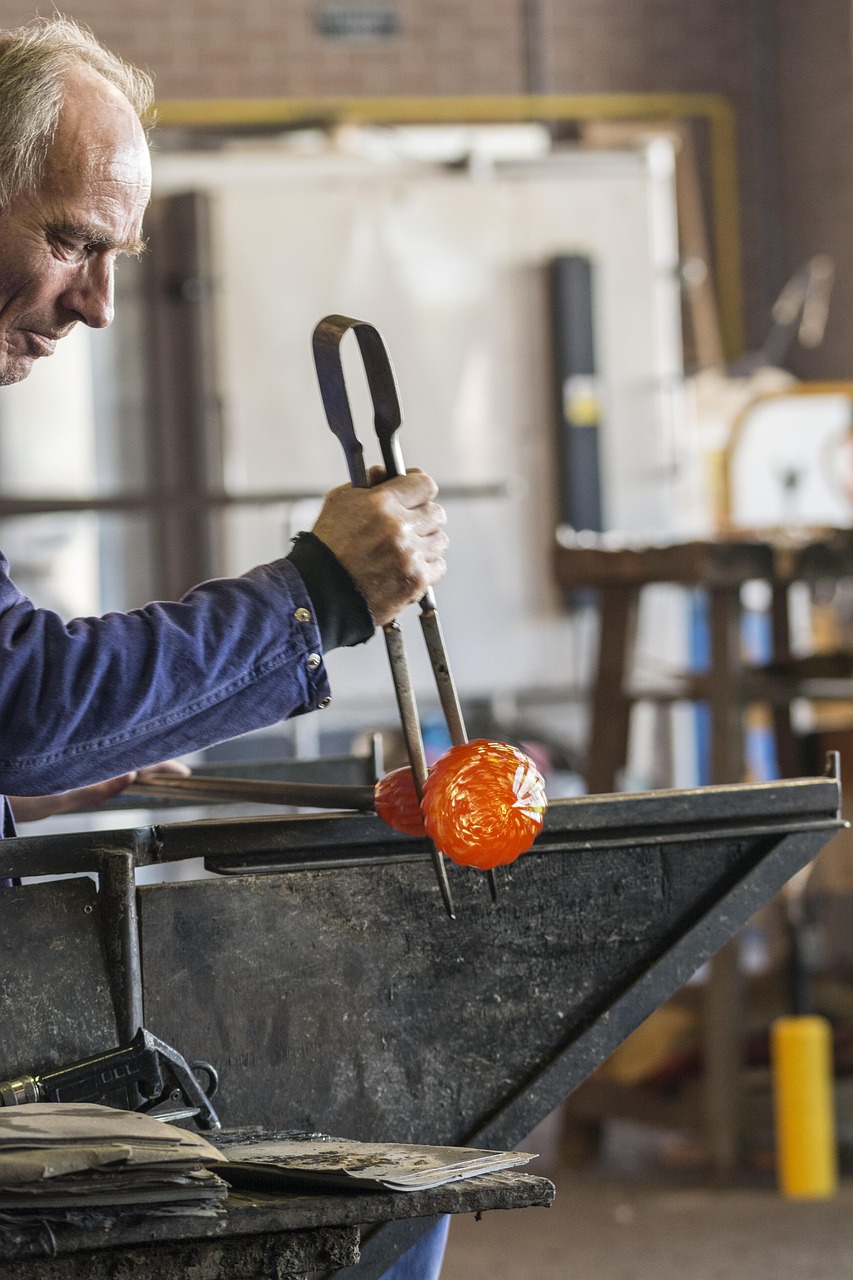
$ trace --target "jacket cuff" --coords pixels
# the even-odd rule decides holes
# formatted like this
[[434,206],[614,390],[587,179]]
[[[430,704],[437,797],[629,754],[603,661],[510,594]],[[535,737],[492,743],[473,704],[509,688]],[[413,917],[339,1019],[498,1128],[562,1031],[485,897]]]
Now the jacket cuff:
[[349,573],[326,545],[311,532],[301,532],[294,538],[292,548],[287,557],[299,574],[311,599],[325,652],[338,647],[347,647],[366,642],[374,633],[375,623],[365,597]]

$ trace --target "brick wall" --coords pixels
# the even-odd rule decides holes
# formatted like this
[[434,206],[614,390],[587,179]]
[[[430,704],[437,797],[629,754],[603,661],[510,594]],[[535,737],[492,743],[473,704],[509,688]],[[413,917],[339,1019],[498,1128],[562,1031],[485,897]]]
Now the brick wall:
[[[742,195],[744,286],[748,346],[756,347],[768,328],[770,303],[787,275],[811,252],[826,251],[836,255],[842,276],[826,344],[803,360],[811,375],[853,376],[853,343],[841,308],[853,313],[853,238],[846,234],[853,192],[853,155],[843,155],[842,139],[851,137],[850,0],[564,0],[538,0],[544,38],[539,62],[544,89],[554,92],[659,91],[714,91],[726,94],[736,106]],[[236,97],[325,94],[366,95],[519,93],[529,86],[524,16],[532,0],[396,0],[401,34],[385,41],[346,42],[321,37],[314,24],[315,0],[70,0],[64,10],[88,23],[106,43],[155,72],[159,97]],[[27,20],[33,9],[25,0],[0,0],[0,23],[9,26]]]
[[[313,0],[123,0],[71,0],[59,9],[89,24],[106,44],[147,67],[155,74],[159,97],[226,97],[330,94],[418,94],[522,92],[524,63],[518,0],[395,0],[400,20],[400,35],[387,40],[348,41],[325,38],[316,31]],[[0,0],[0,22],[7,26],[26,21],[36,7],[20,0]]]
[[549,61],[550,85],[559,92],[676,92],[709,91],[724,94],[735,106],[738,124],[738,155],[742,200],[742,258],[747,346],[753,348],[765,333],[768,304],[768,275],[772,272],[760,230],[765,215],[763,193],[758,182],[762,105],[754,66],[762,32],[754,18],[752,0],[617,0],[575,0],[570,4],[554,4],[553,38]]

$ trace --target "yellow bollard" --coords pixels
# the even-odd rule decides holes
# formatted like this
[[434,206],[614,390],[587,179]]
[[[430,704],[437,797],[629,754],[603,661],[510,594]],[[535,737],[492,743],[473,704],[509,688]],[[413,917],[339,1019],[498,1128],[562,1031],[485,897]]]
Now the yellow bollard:
[[782,1017],[775,1020],[771,1029],[771,1049],[776,1127],[776,1165],[779,1190],[788,1198],[829,1198],[836,1192],[838,1177],[834,1105],[831,1028],[825,1017],[811,1016]]

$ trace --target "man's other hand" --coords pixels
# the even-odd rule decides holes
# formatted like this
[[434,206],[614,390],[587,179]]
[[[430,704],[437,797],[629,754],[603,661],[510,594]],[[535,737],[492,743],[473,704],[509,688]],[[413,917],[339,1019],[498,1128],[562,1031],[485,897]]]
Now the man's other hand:
[[417,600],[446,573],[444,554],[449,543],[444,528],[446,517],[443,507],[435,501],[438,486],[425,472],[415,469],[386,481],[384,469],[375,466],[370,472],[372,487],[368,489],[345,485],[330,491],[312,531],[333,553],[361,589],[378,626],[390,621],[403,607]]
[[123,792],[133,782],[146,780],[153,773],[167,772],[179,776],[188,776],[192,771],[180,761],[172,760],[85,787],[47,796],[29,797],[7,796],[16,822],[36,821],[61,814],[96,808]]

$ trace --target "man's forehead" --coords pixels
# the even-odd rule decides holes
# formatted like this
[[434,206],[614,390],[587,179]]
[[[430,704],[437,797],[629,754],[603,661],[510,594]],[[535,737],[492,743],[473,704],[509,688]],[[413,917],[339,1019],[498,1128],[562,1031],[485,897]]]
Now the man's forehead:
[[151,167],[147,141],[142,125],[128,100],[119,90],[91,68],[82,66],[69,69],[65,93],[52,142],[48,150],[46,170],[55,175],[68,171],[85,172],[90,179],[112,181],[150,189]]
[[54,136],[46,156],[41,187],[41,200],[51,229],[58,235],[135,254],[141,247],[141,222],[151,192],[151,165],[145,133],[126,97],[97,74],[85,68],[70,78]]

